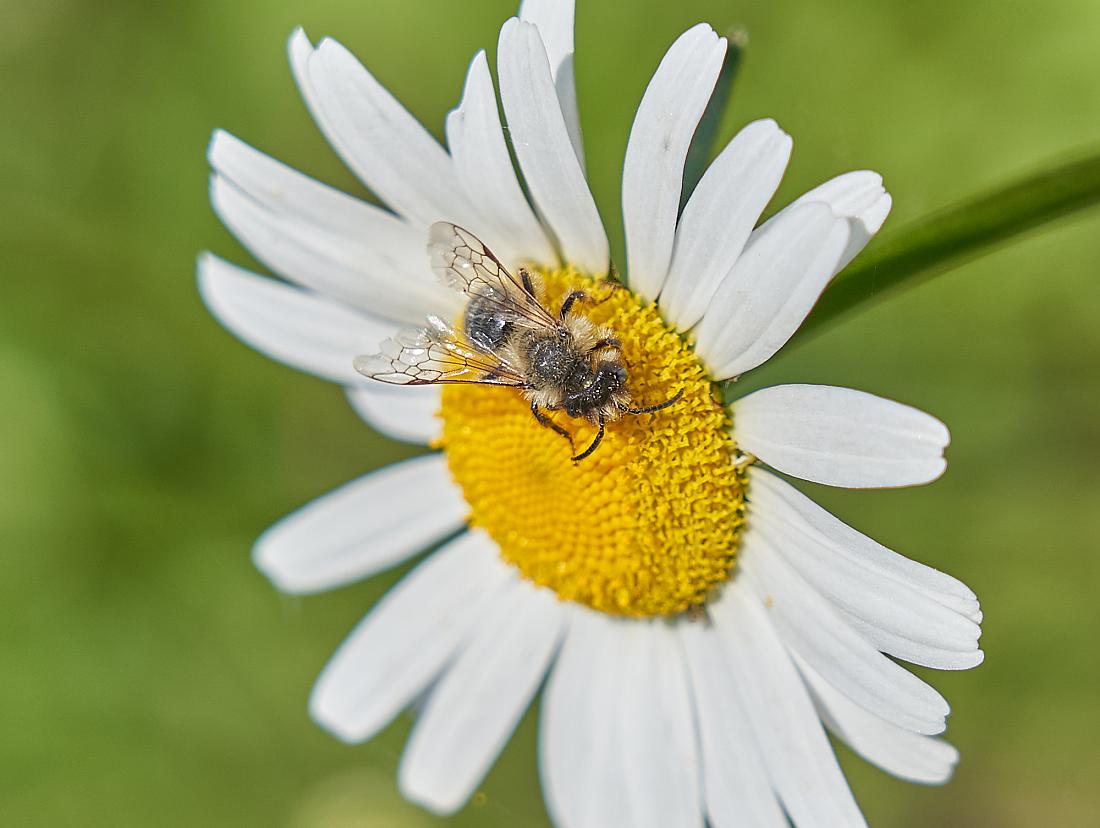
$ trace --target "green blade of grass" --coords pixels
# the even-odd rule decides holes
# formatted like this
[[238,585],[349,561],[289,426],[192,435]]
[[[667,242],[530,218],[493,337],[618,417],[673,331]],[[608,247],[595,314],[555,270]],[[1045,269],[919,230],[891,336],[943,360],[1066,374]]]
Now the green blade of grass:
[[819,332],[844,315],[871,304],[971,260],[998,246],[1048,222],[1081,211],[1100,202],[1100,152],[1094,151],[1088,155],[1057,164],[882,234],[827,290],[792,341],[801,341]]

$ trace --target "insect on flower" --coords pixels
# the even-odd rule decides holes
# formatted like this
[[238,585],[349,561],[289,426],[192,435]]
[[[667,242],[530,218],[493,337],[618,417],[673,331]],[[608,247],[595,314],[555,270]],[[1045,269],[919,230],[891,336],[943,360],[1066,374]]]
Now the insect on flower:
[[[369,378],[393,384],[411,385],[465,383],[514,387],[522,391],[537,422],[566,438],[574,451],[571,433],[544,412],[564,411],[568,417],[584,418],[599,428],[589,447],[572,457],[576,463],[592,454],[603,440],[606,424],[625,414],[635,415],[655,412],[675,404],[683,395],[682,389],[664,402],[642,407],[632,407],[620,342],[609,327],[598,326],[577,311],[578,303],[600,302],[584,290],[573,290],[564,297],[556,315],[546,305],[541,277],[520,266],[517,279],[475,235],[449,222],[437,222],[430,227],[428,250],[433,268],[444,284],[469,296],[462,317],[462,333],[438,316],[427,316],[428,327],[404,331],[381,344],[381,354],[357,357],[354,368]],[[612,292],[616,283],[607,283]]]
[[[266,531],[255,547],[255,563],[283,592],[303,594],[341,586],[389,568],[438,543],[348,635],[317,681],[308,708],[318,724],[349,744],[368,741],[410,706],[418,711],[398,772],[402,794],[438,815],[453,814],[469,801],[541,687],[539,764],[549,816],[555,826],[865,826],[825,731],[899,778],[935,785],[951,777],[959,752],[939,739],[950,708],[941,695],[898,662],[959,671],[982,663],[980,602],[964,583],[882,546],[821,508],[775,473],[848,489],[928,484],[945,470],[949,430],[936,418],[901,403],[840,386],[793,384],[764,387],[718,405],[713,388],[764,365],[793,335],[823,290],[882,226],[892,203],[879,175],[866,169],[840,174],[759,222],[788,165],[793,139],[771,118],[748,123],[717,155],[680,211],[687,153],[724,66],[728,43],[707,24],[695,25],[671,44],[638,106],[623,165],[623,226],[630,287],[609,280],[608,236],[585,176],[572,68],[574,4],[569,0],[526,0],[499,32],[496,84],[483,51],[475,55],[443,146],[336,40],[291,36],[290,58],[308,105],[327,136],[385,210],[309,179],[221,131],[211,143],[213,203],[229,229],[288,282],[263,278],[209,254],[199,259],[199,289],[212,312],[241,339],[276,359],[347,387],[356,410],[380,432],[439,450],[349,482]],[[487,246],[443,216],[470,227],[497,249]],[[395,335],[400,323],[427,327]]]

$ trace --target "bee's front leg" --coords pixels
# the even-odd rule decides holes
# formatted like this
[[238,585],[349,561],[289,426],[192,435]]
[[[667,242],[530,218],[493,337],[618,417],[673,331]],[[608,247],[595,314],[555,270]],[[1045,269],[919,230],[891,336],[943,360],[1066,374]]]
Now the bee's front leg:
[[578,301],[591,302],[590,296],[584,290],[574,290],[567,295],[562,304],[559,313],[559,318],[565,320],[571,311],[574,304]]
[[585,291],[581,290],[575,290],[569,293],[563,302],[559,314],[559,318],[564,320],[571,311],[574,304],[579,301],[594,305],[599,305],[611,298],[611,297],[621,285],[614,283],[610,283],[611,289],[606,296],[600,299],[595,299]]
[[531,412],[540,425],[550,429],[566,439],[569,443],[571,453],[575,450],[571,434],[565,429],[556,423],[547,415],[540,411],[537,403],[531,402]]
[[598,416],[598,431],[594,439],[587,449],[571,458],[574,463],[580,462],[592,454],[596,450],[603,440],[605,433],[605,425],[606,421],[604,415]]
[[533,299],[537,301],[537,295],[530,272],[525,268],[521,267],[518,272],[525,292]]

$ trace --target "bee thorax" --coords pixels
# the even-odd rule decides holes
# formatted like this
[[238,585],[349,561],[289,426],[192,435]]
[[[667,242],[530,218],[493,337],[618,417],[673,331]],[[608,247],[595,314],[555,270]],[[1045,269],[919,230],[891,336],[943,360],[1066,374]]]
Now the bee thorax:
[[579,371],[588,373],[583,365],[575,348],[570,340],[546,337],[532,342],[527,353],[530,378],[535,386],[567,386]]

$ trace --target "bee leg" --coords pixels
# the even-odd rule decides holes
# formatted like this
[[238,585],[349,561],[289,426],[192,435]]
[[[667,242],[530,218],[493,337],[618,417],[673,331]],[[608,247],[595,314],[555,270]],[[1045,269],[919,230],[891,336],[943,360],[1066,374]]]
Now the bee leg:
[[540,411],[536,403],[531,402],[531,410],[533,415],[540,425],[550,429],[566,439],[569,443],[571,451],[575,450],[571,434],[565,429],[556,423],[548,416]]
[[564,320],[570,312],[575,302],[581,301],[595,305],[599,305],[611,298],[620,286],[616,283],[610,283],[611,289],[606,296],[601,299],[595,299],[585,291],[581,290],[575,290],[568,294],[563,302],[559,314],[560,319]]
[[605,420],[603,416],[599,417],[599,429],[596,436],[590,446],[581,453],[571,458],[574,463],[578,462],[586,458],[592,454],[601,443],[605,432]]
[[617,339],[613,337],[607,337],[600,340],[587,350],[589,354],[605,349],[612,349],[621,350],[621,342]]
[[640,414],[651,413],[662,410],[669,407],[679,401],[682,397],[685,389],[681,388],[673,397],[663,402],[658,404],[640,408],[633,408],[620,405],[619,409],[626,413],[635,415]]
[[559,314],[559,318],[563,320],[566,319],[576,301],[590,301],[590,298],[586,292],[582,290],[574,290],[567,295],[562,304]]
[[605,280],[605,284],[608,289],[607,295],[595,303],[600,304],[607,301],[620,289],[624,287],[621,281],[619,281],[616,274],[609,274],[608,280]]
[[534,287],[529,271],[525,268],[520,267],[519,273],[524,290],[532,299],[537,299],[536,293]]

